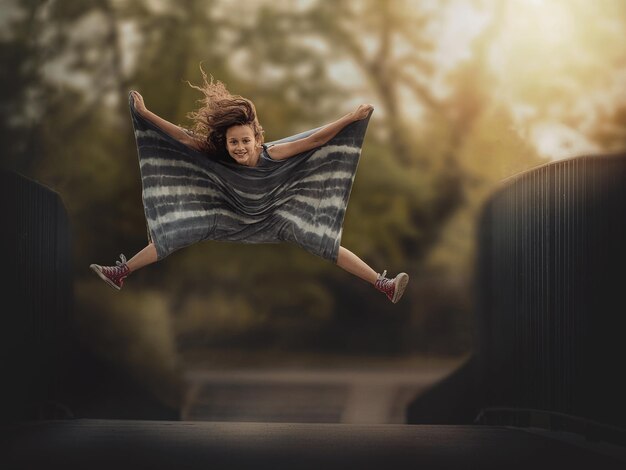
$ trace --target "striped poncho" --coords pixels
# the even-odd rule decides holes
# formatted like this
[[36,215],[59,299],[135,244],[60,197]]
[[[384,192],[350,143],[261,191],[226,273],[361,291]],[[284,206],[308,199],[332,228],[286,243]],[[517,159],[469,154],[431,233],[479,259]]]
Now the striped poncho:
[[[295,243],[311,253],[336,262],[340,243],[344,218],[369,118],[349,124],[325,145],[281,161],[271,160],[265,150],[256,167],[243,166],[228,158],[217,158],[186,146],[137,113],[131,95],[130,106],[137,146],[142,185],[142,194],[149,240],[154,242],[158,260],[181,248],[203,240],[211,240],[250,243],[271,243],[286,242]],[[272,142],[267,145],[296,140],[307,136],[318,129],[315,129]]]

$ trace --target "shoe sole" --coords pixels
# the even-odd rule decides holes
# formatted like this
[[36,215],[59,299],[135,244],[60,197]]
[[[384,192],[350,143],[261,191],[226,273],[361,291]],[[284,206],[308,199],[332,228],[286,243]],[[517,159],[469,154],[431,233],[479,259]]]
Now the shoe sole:
[[399,273],[396,278],[396,287],[394,295],[392,301],[395,305],[402,297],[409,280],[408,274],[404,273]]
[[102,269],[100,265],[95,264],[91,264],[90,269],[95,272],[98,276],[110,286],[118,291],[122,289],[114,283],[103,274],[101,270]]

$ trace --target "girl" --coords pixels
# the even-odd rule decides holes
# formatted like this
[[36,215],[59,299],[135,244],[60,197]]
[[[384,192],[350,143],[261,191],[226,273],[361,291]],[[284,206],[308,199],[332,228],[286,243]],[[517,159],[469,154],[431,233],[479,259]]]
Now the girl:
[[[367,118],[373,110],[373,105],[362,104],[354,111],[304,137],[267,146],[263,142],[263,130],[258,121],[255,108],[251,101],[240,96],[230,94],[221,82],[208,82],[204,73],[204,88],[190,85],[204,93],[203,107],[188,116],[194,120],[193,131],[188,131],[161,118],[146,108],[142,96],[133,90],[130,94],[135,112],[165,133],[194,152],[202,152],[213,158],[226,158],[229,162],[252,168],[261,166],[266,162],[281,162],[318,148],[327,143],[348,125]],[[394,303],[398,302],[403,294],[409,279],[407,273],[401,273],[392,279],[386,277],[386,270],[380,275],[353,253],[340,245],[335,261],[338,266],[369,283],[382,292]],[[131,273],[158,260],[163,256],[152,241],[128,261],[123,254],[120,261],[116,261],[116,266],[102,266],[91,263],[90,268],[109,285],[118,290],[122,288],[124,279]]]

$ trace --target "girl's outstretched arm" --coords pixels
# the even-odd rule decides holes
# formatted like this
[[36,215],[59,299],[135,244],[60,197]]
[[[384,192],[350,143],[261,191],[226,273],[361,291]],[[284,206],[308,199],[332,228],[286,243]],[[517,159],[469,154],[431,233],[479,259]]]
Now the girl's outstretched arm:
[[202,150],[199,142],[188,134],[180,127],[169,122],[147,109],[144,103],[143,98],[138,92],[132,91],[131,93],[134,99],[134,104],[135,108],[140,115],[147,119],[175,139],[188,146],[197,150]]
[[346,125],[359,120],[365,119],[373,109],[373,106],[369,104],[362,104],[356,110],[325,126],[309,136],[295,141],[278,144],[268,147],[267,151],[272,159],[277,160],[281,160],[286,159],[312,149],[322,146],[340,132]]

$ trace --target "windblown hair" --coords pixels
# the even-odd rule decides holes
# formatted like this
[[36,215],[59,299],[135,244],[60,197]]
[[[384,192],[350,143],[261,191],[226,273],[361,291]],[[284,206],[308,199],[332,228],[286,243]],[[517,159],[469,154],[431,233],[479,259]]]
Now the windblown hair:
[[188,113],[187,117],[193,121],[192,131],[196,137],[200,139],[206,152],[212,153],[225,151],[226,133],[228,129],[234,125],[250,125],[257,141],[263,144],[263,129],[258,121],[254,104],[249,100],[238,95],[231,95],[222,82],[214,80],[212,76],[208,79],[207,75],[200,65],[203,81],[202,87],[187,83],[204,94],[204,98],[199,101],[202,105],[198,110]]

